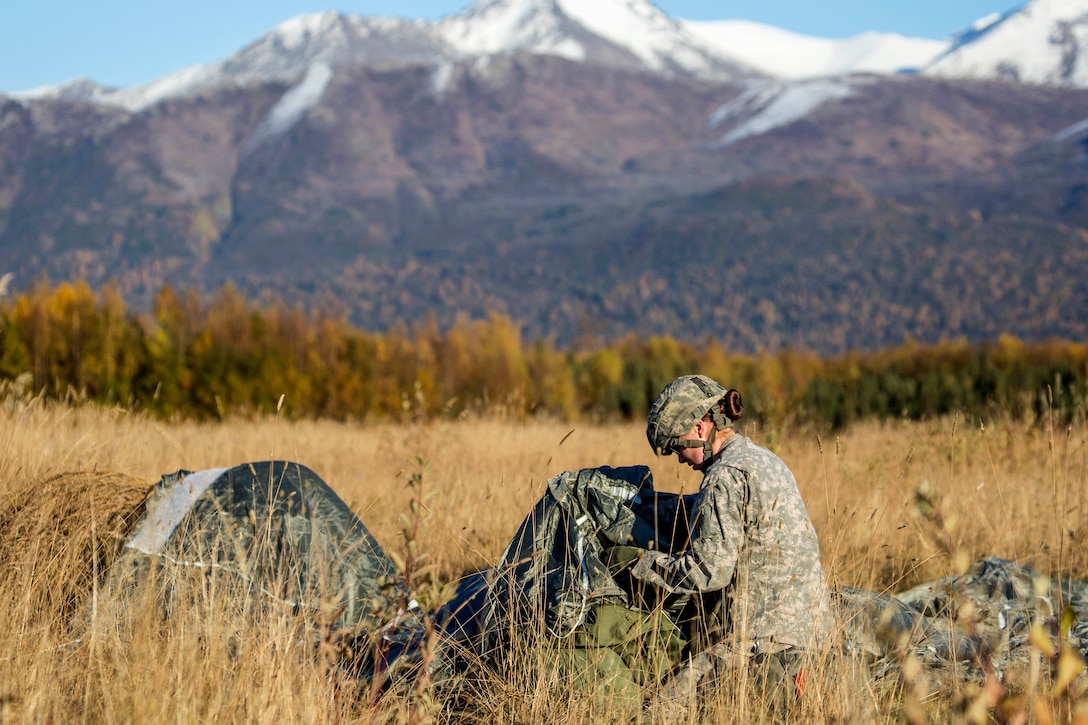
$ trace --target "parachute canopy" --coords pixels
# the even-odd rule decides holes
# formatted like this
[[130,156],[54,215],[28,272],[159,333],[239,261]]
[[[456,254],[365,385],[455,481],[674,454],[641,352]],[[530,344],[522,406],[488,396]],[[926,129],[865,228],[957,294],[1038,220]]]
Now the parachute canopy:
[[130,561],[149,557],[171,564],[228,573],[253,589],[298,610],[317,610],[320,604],[332,602],[343,608],[336,625],[356,630],[387,623],[410,607],[396,566],[355,514],[319,476],[302,464],[284,461],[268,461],[197,471],[181,470],[164,476],[150,491],[143,513],[124,545]]

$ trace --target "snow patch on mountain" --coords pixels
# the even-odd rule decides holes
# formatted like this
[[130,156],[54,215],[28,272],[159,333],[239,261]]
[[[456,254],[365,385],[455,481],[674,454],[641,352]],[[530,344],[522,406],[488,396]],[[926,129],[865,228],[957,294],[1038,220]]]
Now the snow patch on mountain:
[[717,109],[708,120],[707,125],[710,130],[732,125],[731,129],[719,138],[718,145],[725,146],[753,136],[761,135],[803,118],[827,102],[848,97],[854,93],[849,81],[835,79],[816,79],[789,83],[753,81],[748,83],[748,88],[737,97]]
[[198,65],[164,76],[144,85],[123,89],[102,86],[88,79],[81,78],[58,85],[38,88],[11,94],[16,100],[54,100],[92,103],[117,107],[133,112],[138,112],[159,102],[170,98],[195,94],[210,86],[219,85],[222,79],[214,65]]
[[1064,129],[1053,136],[1052,140],[1059,143],[1068,140],[1088,131],[1088,119],[1083,120]]
[[447,59],[441,59],[436,64],[429,81],[429,89],[432,94],[436,95],[440,95],[453,87],[456,74],[456,65]]
[[182,96],[195,95],[208,88],[220,85],[223,79],[216,66],[210,64],[194,66],[168,75],[144,85],[126,89],[121,89],[104,95],[100,101],[110,105],[118,106],[130,111],[137,112],[170,98]]
[[330,11],[296,17],[279,25],[270,32],[221,64],[220,71],[244,83],[294,78],[315,63],[323,63],[330,66],[418,62],[427,62],[448,50],[435,34],[431,23],[423,20],[411,21],[397,18],[365,17]]
[[58,85],[41,87],[9,94],[11,98],[29,100],[48,99],[81,102],[100,102],[101,98],[116,91],[117,89],[100,85],[87,77],[79,77]]
[[[688,33],[681,22],[671,18],[646,0],[481,0],[461,14],[439,21],[438,29],[443,39],[465,57],[523,52],[557,56],[576,61],[603,60],[616,64],[620,59],[614,51],[618,49],[650,70],[658,72],[683,72],[699,77],[713,77],[725,70],[722,59],[706,51],[695,37]],[[613,48],[601,48],[602,41]]]
[[685,21],[684,25],[690,33],[724,56],[729,56],[770,76],[781,79],[800,79],[844,75],[852,73],[872,73],[887,74],[916,69],[928,64],[950,47],[950,41],[911,38],[892,33],[868,32],[844,39],[832,39],[803,35],[760,23],[745,21]]
[[682,22],[670,17],[646,0],[596,0],[589,2],[582,0],[554,0],[564,13],[590,31],[631,52],[652,70],[664,71],[679,68],[697,75],[712,75],[714,66],[706,52],[700,49],[695,37],[688,32]]
[[1088,86],[1088,0],[1035,0],[995,21],[990,15],[961,36],[953,47],[925,70],[926,74],[944,77],[973,78],[1083,87]]
[[325,63],[315,63],[309,70],[301,82],[287,91],[254,130],[246,144],[243,153],[248,153],[270,139],[283,134],[305,116],[307,112],[319,102],[333,76],[333,70]]
[[492,0],[473,5],[465,13],[440,21],[439,30],[443,38],[462,55],[473,56],[503,54],[524,50],[563,57],[573,60],[583,60],[586,54],[583,46],[569,37],[563,26],[563,19],[554,7],[532,0]]

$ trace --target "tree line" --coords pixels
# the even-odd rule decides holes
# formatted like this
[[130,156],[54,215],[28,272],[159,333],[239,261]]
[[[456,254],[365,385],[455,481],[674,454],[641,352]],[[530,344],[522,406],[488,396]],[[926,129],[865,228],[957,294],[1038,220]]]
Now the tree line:
[[675,376],[699,371],[741,391],[751,418],[772,423],[797,420],[835,429],[865,419],[902,417],[916,419],[957,413],[983,419],[994,414],[1084,416],[1088,401],[1088,344],[1068,341],[1025,342],[1007,335],[990,342],[949,341],[928,345],[910,342],[893,349],[823,358],[793,348],[760,355],[734,355],[712,339],[695,344],[664,336],[641,338],[634,333],[617,340],[560,347],[547,338],[525,342],[517,323],[497,313],[485,319],[461,319],[444,331],[432,320],[379,333],[359,329],[338,312],[248,301],[230,284],[206,297],[192,290],[160,289],[149,312],[138,314],[127,309],[121,294],[109,284],[97,292],[83,281],[52,284],[40,281],[26,291],[0,300],[0,380],[51,399],[89,400],[149,411],[161,417],[215,418],[233,414],[278,413],[292,418],[373,419],[408,416],[445,417],[500,410],[515,417],[548,416],[566,420],[610,420],[643,418],[660,389]]

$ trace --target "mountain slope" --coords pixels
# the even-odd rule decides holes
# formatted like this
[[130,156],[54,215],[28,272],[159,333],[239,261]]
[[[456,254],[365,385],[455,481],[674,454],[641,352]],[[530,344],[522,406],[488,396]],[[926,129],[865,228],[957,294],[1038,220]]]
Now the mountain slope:
[[274,295],[304,305],[337,303],[353,321],[372,330],[411,323],[433,312],[444,325],[458,313],[506,312],[530,333],[569,341],[591,326],[604,334],[713,335],[741,350],[804,344],[822,352],[963,334],[1078,335],[1088,322],[1080,294],[1085,242],[1083,146],[1088,90],[903,76],[810,81],[805,84],[715,83],[536,54],[378,69],[315,63],[303,78],[222,88],[195,97],[169,100],[142,114],[84,103],[0,101],[0,269],[15,271],[17,288],[44,274],[54,281],[80,274],[96,285],[112,278],[137,309],[163,284],[209,289],[229,280],[249,295]]
[[[901,204],[875,196],[856,184],[822,178],[762,177],[704,192],[633,205],[567,204],[506,221],[520,233],[513,237],[488,228],[476,230],[501,239],[491,243],[438,245],[405,263],[400,255],[362,259],[333,276],[310,269],[246,280],[247,288],[298,301],[300,290],[317,288],[330,298],[351,302],[366,325],[382,327],[425,318],[430,311],[443,326],[451,324],[456,310],[479,318],[496,311],[515,318],[529,337],[552,336],[564,343],[589,333],[608,340],[634,331],[643,336],[665,334],[692,341],[713,337],[731,350],[748,352],[803,348],[826,354],[899,345],[907,338],[925,342],[961,337],[983,341],[1007,332],[1032,341],[1055,337],[1083,340],[1088,333],[1088,292],[1079,280],[1088,272],[1088,233],[1040,218],[1005,212],[988,217]],[[1042,254],[1038,240],[1048,240]]]
[[1021,8],[962,36],[959,42],[925,69],[925,73],[936,76],[962,78],[979,78],[1080,87],[1088,86],[1088,0],[1033,0]]
[[889,74],[917,69],[927,65],[949,48],[949,41],[905,37],[897,34],[868,32],[844,39],[822,38],[795,33],[759,23],[744,21],[684,21],[685,28],[724,57],[730,57],[772,78],[791,80],[864,73]]

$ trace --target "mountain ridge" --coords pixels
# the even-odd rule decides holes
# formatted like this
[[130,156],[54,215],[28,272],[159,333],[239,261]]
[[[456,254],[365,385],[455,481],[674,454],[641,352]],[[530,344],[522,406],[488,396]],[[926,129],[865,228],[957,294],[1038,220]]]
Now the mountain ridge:
[[[439,91],[433,65],[379,68],[356,66],[293,81],[224,88],[138,114],[82,103],[0,101],[0,264],[23,286],[39,275],[115,282],[135,307],[146,306],[163,284],[208,290],[230,281],[247,295],[309,306],[335,300],[355,324],[383,330],[436,314],[440,324],[499,310],[519,322],[527,335],[576,339],[588,324],[604,334],[712,335],[741,351],[799,345],[823,352],[953,336],[1088,334],[1080,276],[1088,275],[1083,197],[1086,90],[909,76],[811,81],[845,87],[792,119],[785,114],[757,133],[739,133],[769,115],[781,98],[752,82],[718,84],[534,55],[452,64]],[[756,88],[751,105],[737,103]]]
[[[647,0],[601,0],[591,5],[564,0],[480,0],[463,11],[434,21],[362,16],[333,11],[300,16],[284,22],[224,60],[183,69],[137,87],[116,89],[99,86],[85,79],[8,95],[18,99],[54,99],[112,104],[136,113],[167,99],[202,93],[222,85],[243,85],[256,82],[290,82],[306,74],[311,64],[387,66],[482,60],[494,55],[526,53],[552,55],[578,61],[691,77],[718,82],[762,77],[785,80],[863,73],[920,72],[954,76],[966,49],[1009,21],[1042,6],[1049,16],[1064,18],[1073,11],[1050,8],[1050,3],[1077,3],[1085,0],[1034,0],[983,29],[966,31],[945,41],[910,38],[891,33],[865,33],[839,40],[800,35],[764,25],[739,21],[690,21],[670,17]],[[973,77],[1010,77],[1000,69],[987,73],[969,69],[962,71]],[[1076,76],[1077,85],[1088,84],[1088,77]],[[1045,55],[1046,48],[1028,54]]]
[[[571,341],[591,328],[608,337],[631,333],[716,338],[743,352],[799,345],[824,353],[952,336],[1088,336],[1088,303],[1080,280],[1088,276],[1088,88],[921,74],[856,74],[784,81],[745,72],[716,80],[673,71],[657,72],[604,38],[594,48],[608,63],[526,51],[476,56],[427,56],[433,25],[415,24],[417,62],[351,62],[353,44],[366,33],[372,53],[406,26],[328,12],[264,37],[235,60],[249,82],[212,85],[195,94],[165,95],[139,110],[81,100],[0,98],[0,271],[15,273],[15,288],[42,278],[114,282],[135,308],[146,308],[164,284],[207,291],[229,281],[246,295],[308,306],[331,304],[364,329],[391,329],[434,315],[440,324],[499,311],[519,322],[526,334]],[[545,13],[543,28],[564,29],[560,1],[478,5]]]
[[1088,85],[1088,0],[1033,0],[1015,10],[1010,11],[974,30],[960,35],[948,50],[927,67],[924,72],[944,77],[994,79],[1028,83],[1081,87]]

